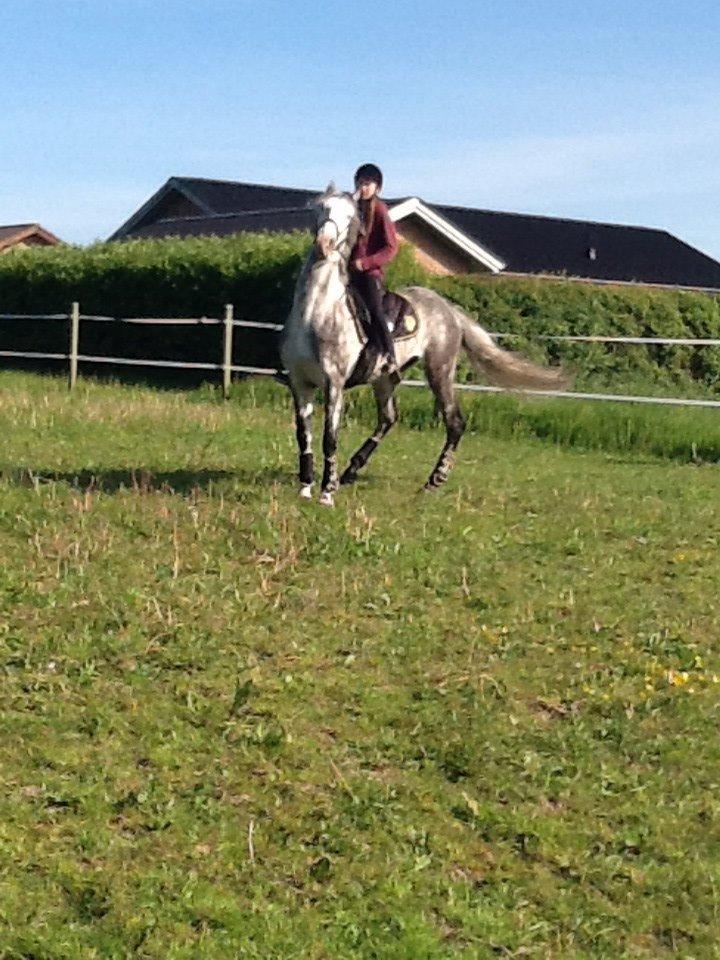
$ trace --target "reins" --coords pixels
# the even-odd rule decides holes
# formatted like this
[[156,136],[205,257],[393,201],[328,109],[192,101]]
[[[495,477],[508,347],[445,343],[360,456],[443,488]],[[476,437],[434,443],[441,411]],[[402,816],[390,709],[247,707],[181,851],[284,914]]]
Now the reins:
[[318,225],[316,231],[316,238],[320,231],[326,224],[330,223],[334,226],[336,231],[335,250],[339,252],[340,247],[348,242],[348,236],[352,220],[341,234],[338,223],[331,217],[329,216]]

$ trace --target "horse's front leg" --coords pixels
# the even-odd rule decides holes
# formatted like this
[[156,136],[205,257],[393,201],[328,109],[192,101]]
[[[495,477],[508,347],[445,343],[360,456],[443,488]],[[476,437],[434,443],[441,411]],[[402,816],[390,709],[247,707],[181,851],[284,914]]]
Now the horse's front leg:
[[291,384],[295,408],[296,430],[299,458],[299,472],[300,496],[305,499],[310,499],[312,495],[312,486],[314,479],[314,472],[312,446],[312,434],[311,430],[313,409],[312,398],[315,388]]
[[378,420],[375,433],[365,441],[352,457],[340,480],[341,485],[355,482],[359,470],[363,468],[382,440],[397,421],[397,408],[393,394],[394,386],[389,377],[383,377],[372,384],[377,406]]
[[334,495],[339,485],[337,466],[337,442],[343,403],[343,384],[329,379],[325,388],[325,418],[323,440],[324,465],[320,503],[327,506],[334,506]]

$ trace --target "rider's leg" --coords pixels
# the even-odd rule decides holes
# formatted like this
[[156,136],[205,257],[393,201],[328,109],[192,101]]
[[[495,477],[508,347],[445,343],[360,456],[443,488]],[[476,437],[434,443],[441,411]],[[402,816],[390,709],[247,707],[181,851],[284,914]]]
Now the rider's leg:
[[355,280],[356,286],[365,302],[371,317],[371,327],[375,344],[382,353],[386,355],[392,366],[396,364],[394,344],[393,339],[389,331],[383,305],[384,288],[380,278],[366,273],[357,274]]

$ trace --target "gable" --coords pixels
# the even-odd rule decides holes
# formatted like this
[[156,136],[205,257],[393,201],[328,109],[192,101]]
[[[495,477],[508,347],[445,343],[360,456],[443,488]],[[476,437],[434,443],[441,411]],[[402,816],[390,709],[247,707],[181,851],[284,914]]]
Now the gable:
[[416,260],[423,268],[436,275],[447,275],[461,273],[476,272],[486,269],[453,243],[432,229],[414,213],[397,221],[395,225],[399,238],[413,245]]
[[251,211],[305,207],[317,197],[318,191],[230,181],[210,180],[199,178],[176,177],[172,180],[189,196],[200,202],[206,213],[229,214]]
[[200,206],[185,195],[181,193],[176,189],[171,189],[162,196],[156,202],[148,211],[137,220],[133,226],[133,230],[143,227],[161,220],[198,216],[204,213]]
[[404,226],[407,240],[412,233],[416,238],[413,242],[419,247],[421,261],[424,255],[430,257],[428,264],[433,271],[445,273],[454,272],[451,265],[464,265],[459,272],[500,272],[505,266],[504,262],[484,244],[460,230],[444,216],[417,197],[411,197],[396,203],[390,208],[390,217],[402,231]]
[[60,244],[59,238],[44,228],[38,223],[7,226],[0,226],[0,253],[13,249],[21,249],[30,246],[54,246]]
[[263,210],[291,209],[304,208],[317,196],[317,191],[260,185],[229,181],[209,180],[200,178],[172,177],[154,194],[107,239],[116,240],[136,236],[138,231],[165,220],[175,220],[187,218],[221,216]]

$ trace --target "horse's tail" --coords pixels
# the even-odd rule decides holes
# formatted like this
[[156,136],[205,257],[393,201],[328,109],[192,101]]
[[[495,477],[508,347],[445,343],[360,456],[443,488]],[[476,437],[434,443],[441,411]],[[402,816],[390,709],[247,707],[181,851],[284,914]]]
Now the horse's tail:
[[502,349],[484,329],[469,316],[457,307],[453,306],[453,310],[461,326],[463,345],[477,371],[495,385],[513,389],[560,390],[567,388],[571,379],[562,368],[545,367],[534,363],[515,353]]

